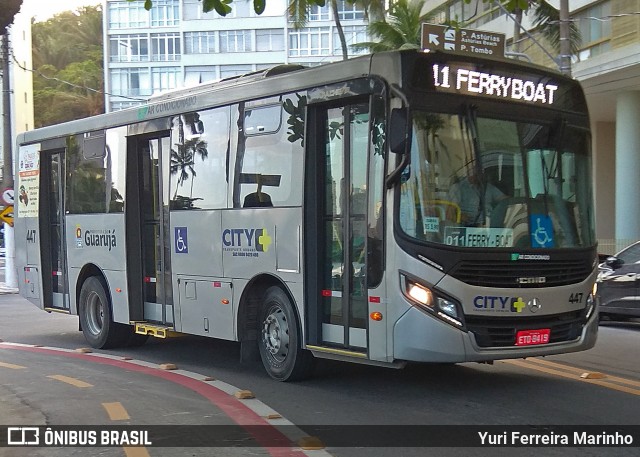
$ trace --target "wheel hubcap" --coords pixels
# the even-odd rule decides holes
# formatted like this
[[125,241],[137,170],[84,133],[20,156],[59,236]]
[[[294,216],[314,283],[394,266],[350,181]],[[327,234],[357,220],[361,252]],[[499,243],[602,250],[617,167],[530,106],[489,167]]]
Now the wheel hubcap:
[[104,306],[98,294],[94,292],[92,292],[87,299],[86,306],[86,313],[88,329],[93,335],[99,335],[103,329],[104,319]]
[[270,309],[268,314],[263,323],[262,332],[262,337],[263,343],[269,355],[278,362],[282,362],[286,359],[289,349],[289,328],[285,313],[280,307],[275,306]]

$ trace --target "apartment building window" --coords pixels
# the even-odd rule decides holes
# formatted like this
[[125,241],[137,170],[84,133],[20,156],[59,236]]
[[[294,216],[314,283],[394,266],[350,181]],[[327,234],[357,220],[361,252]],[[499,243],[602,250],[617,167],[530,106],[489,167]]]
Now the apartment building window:
[[180,37],[179,33],[163,33],[159,34],[151,34],[152,51],[153,61],[175,61],[180,60],[181,51],[180,50]]
[[[234,17],[240,18],[251,17],[251,13],[253,10],[253,1],[245,0],[235,0],[233,3],[233,9],[231,13]],[[225,16],[228,17],[229,15]]]
[[241,52],[248,52],[252,51],[251,38],[250,31],[246,30],[242,30],[238,31],[223,31],[219,32],[220,48],[220,52],[224,53]]
[[281,29],[259,29],[255,31],[256,35],[257,51],[284,51],[284,31]]
[[248,64],[243,65],[220,65],[220,78],[226,78],[243,74],[248,73],[252,71],[252,65]]
[[313,5],[309,7],[308,16],[307,18],[309,22],[318,21],[326,21],[330,20],[330,11],[328,3],[323,6]]
[[202,83],[218,79],[216,68],[212,66],[194,66],[190,67],[185,67],[185,86],[193,86]]
[[142,96],[151,95],[151,84],[149,70],[146,68],[127,68],[123,69],[111,69],[111,91],[113,95],[128,96]]
[[130,35],[111,35],[109,38],[109,60],[112,62],[141,62],[149,60],[149,39],[147,35],[139,34],[134,34]]
[[216,52],[215,45],[215,32],[187,32],[185,35],[185,54],[207,54]]
[[[352,50],[350,46],[356,43],[364,42],[368,41],[366,30],[366,26],[343,26],[343,29],[347,46],[350,54],[365,54],[370,52],[366,50]],[[336,55],[341,55],[342,49],[339,35],[337,29],[333,28],[333,53]]]
[[573,20],[577,22],[582,39],[581,50],[578,55],[579,60],[583,61],[604,53],[611,49],[611,45],[610,40],[612,35],[611,24],[611,20],[598,20],[593,18],[605,18],[611,15],[611,1],[604,1],[579,12],[573,16]]
[[337,4],[338,10],[339,20],[363,20],[365,16],[365,11],[361,9],[359,5],[355,3],[350,3],[344,0],[338,0]]
[[330,27],[312,27],[303,29],[289,31],[289,56],[293,57],[300,56],[309,56],[330,55]]
[[108,17],[109,29],[119,29],[143,27],[147,27],[149,24],[149,13],[145,10],[142,2],[135,2],[120,1],[116,2],[108,2]]
[[152,69],[152,88],[154,93],[175,89],[178,85],[178,80],[180,73],[180,67],[156,67]]
[[179,0],[154,0],[153,5],[150,11],[151,15],[151,26],[157,27],[168,26],[174,26],[179,24]]
[[202,0],[184,0],[183,7],[183,16],[185,20],[213,19],[216,19],[220,17],[215,11],[215,10],[204,14],[203,9]]

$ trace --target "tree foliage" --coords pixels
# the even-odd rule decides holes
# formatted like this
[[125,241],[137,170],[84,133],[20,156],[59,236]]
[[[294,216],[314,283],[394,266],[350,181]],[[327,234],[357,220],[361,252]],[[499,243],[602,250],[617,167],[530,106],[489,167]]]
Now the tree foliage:
[[370,22],[367,28],[369,36],[377,41],[357,43],[351,46],[355,49],[365,49],[372,52],[377,52],[398,49],[416,49],[420,47],[420,41],[421,23],[430,21],[430,15],[422,13],[426,0],[396,0],[391,6],[386,19]]
[[12,24],[15,16],[20,10],[23,0],[3,0],[0,9],[0,35],[6,34],[6,28]]
[[74,12],[69,11],[61,13],[46,21],[34,23],[32,27],[33,45],[33,65],[36,70],[34,77],[34,106],[36,127],[40,127],[104,113],[103,74],[102,6],[89,6],[80,8]]

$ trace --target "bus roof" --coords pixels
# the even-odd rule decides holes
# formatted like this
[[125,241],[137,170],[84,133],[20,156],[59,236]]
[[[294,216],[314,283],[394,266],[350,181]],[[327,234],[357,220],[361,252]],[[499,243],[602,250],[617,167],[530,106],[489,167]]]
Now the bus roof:
[[[344,61],[334,62],[314,67],[304,67],[300,65],[280,65],[268,69],[227,78],[219,81],[203,83],[197,86],[178,89],[150,97],[146,103],[126,109],[41,128],[19,134],[17,138],[17,145],[37,143],[46,140],[65,137],[70,135],[151,121],[191,111],[196,111],[223,104],[231,104],[246,100],[263,98],[278,94],[296,91],[311,87],[337,83],[353,79],[374,75],[385,76],[394,75],[401,87],[405,84],[400,78],[408,75],[400,75],[401,61],[407,58],[416,58],[423,51],[415,50],[405,50],[376,53],[357,57]],[[435,59],[441,57],[445,60],[454,60],[474,63],[491,62],[514,70],[542,72],[571,82],[571,79],[554,70],[525,62],[508,59],[497,60],[437,51],[427,53]],[[265,79],[270,80],[265,85]]]

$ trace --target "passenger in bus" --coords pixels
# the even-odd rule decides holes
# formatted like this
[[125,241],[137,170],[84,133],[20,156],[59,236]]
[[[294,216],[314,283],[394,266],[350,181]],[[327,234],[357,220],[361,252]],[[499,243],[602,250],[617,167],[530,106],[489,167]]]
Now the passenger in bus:
[[[460,209],[460,222],[465,226],[473,227],[484,226],[490,215],[492,208],[503,199],[508,198],[505,194],[485,178],[483,173],[473,167],[467,174],[452,185],[448,193],[448,199],[458,205]],[[455,220],[454,214],[448,214],[449,220]]]

